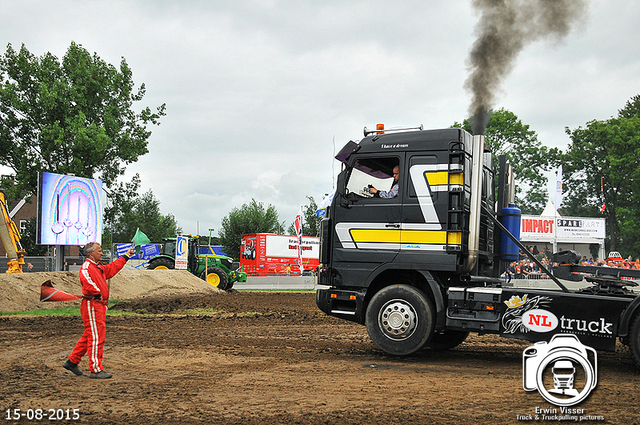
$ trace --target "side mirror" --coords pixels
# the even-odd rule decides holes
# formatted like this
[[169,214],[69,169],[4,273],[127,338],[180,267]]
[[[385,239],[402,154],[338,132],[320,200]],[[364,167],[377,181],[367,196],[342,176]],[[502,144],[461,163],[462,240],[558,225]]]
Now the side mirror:
[[358,198],[357,194],[353,192],[347,192],[345,196],[340,196],[340,203],[339,203],[341,207],[349,209],[355,202],[357,202]]

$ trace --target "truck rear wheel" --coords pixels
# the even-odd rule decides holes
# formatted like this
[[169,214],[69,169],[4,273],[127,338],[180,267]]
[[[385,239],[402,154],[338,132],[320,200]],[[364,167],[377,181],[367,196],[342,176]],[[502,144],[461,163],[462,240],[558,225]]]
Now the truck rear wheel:
[[222,290],[226,290],[228,286],[228,277],[226,273],[221,268],[217,267],[209,267],[207,270],[202,272],[200,276],[201,278],[211,285],[218,288]]
[[461,344],[466,339],[469,334],[469,331],[446,330],[442,333],[437,333],[433,335],[432,339],[428,342],[428,347],[435,350],[445,350],[453,348]]
[[434,332],[435,318],[433,301],[417,288],[407,285],[393,285],[384,288],[373,296],[367,308],[366,315],[366,327],[369,335],[377,347],[389,354],[402,356],[411,354],[421,349],[428,343]]
[[174,269],[175,267],[175,261],[172,260],[168,258],[162,257],[160,258],[153,259],[149,262],[148,269],[155,270],[170,269]]
[[637,313],[632,323],[629,341],[629,346],[634,356],[637,365],[640,369],[640,313]]

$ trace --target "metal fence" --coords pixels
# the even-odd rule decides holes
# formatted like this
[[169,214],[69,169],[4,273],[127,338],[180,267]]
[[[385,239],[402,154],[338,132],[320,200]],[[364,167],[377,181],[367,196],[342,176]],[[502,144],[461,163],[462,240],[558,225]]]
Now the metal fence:
[[[30,271],[37,272],[54,271],[54,257],[50,256],[40,257],[31,256],[27,256],[25,259],[25,266],[23,266],[23,272],[27,272],[28,268],[27,266],[30,262],[33,266],[33,269]],[[6,257],[0,257],[0,273],[6,273],[8,267],[7,263],[9,259]]]

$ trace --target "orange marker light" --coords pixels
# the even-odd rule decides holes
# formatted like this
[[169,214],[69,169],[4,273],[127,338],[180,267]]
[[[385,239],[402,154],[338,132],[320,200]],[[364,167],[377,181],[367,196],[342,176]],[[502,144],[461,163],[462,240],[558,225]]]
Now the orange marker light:
[[350,298],[350,300],[356,300],[356,296],[355,295],[351,295]]
[[337,294],[333,293],[329,296],[332,298],[337,298]]

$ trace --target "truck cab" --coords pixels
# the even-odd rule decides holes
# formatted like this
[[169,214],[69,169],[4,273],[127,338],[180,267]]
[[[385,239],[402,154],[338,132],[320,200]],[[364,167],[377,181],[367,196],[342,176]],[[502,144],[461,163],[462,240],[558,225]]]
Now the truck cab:
[[[507,164],[501,163],[496,186],[491,153],[486,150],[483,136],[473,136],[459,128],[435,130],[410,129],[368,131],[365,127],[365,137],[357,142],[349,141],[335,158],[344,164],[337,180],[336,192],[321,226],[319,284],[326,286],[316,291],[316,304],[327,314],[365,325],[369,335],[378,348],[392,355],[408,355],[426,347],[445,349],[461,344],[470,332],[499,334],[504,337],[547,342],[557,333],[579,334],[580,340],[596,349],[615,350],[616,336],[630,344],[636,358],[640,364],[640,298],[625,288],[632,280],[598,277],[607,271],[592,269],[594,287],[572,293],[546,268],[540,264],[560,290],[540,290],[503,287],[500,275],[523,247],[502,221],[509,221],[519,226],[519,210],[511,205],[513,196],[513,177]],[[564,265],[554,273],[576,276],[569,261],[557,260]],[[592,325],[585,333],[572,324],[577,322]],[[631,271],[628,276],[640,278],[640,271]]]
[[[493,210],[494,199],[492,161],[491,153],[484,150],[484,140],[480,137],[474,137],[462,129],[452,128],[443,130],[378,132],[368,135],[358,143],[351,141],[335,157],[345,165],[338,177],[336,194],[327,216],[322,223],[319,283],[341,290],[328,292],[317,291],[317,303],[321,309],[332,315],[366,325],[366,309],[375,294],[386,288],[402,285],[417,289],[425,295],[432,311],[434,330],[444,330],[445,301],[442,295],[448,286],[458,285],[474,276],[494,276],[494,225],[480,211],[481,204]],[[391,199],[372,195],[370,188],[388,191],[394,184],[393,170],[397,166],[398,193]],[[397,307],[411,310],[416,307],[403,304]]]
[[[346,165],[338,178],[337,194],[331,207],[331,214],[323,221],[322,264],[331,264],[330,274],[322,273],[323,283],[330,284],[335,281],[355,287],[367,286],[384,270],[427,270],[457,277],[478,268],[483,273],[492,267],[493,259],[493,227],[486,218],[480,220],[479,244],[476,261],[470,260],[469,234],[471,201],[476,192],[471,189],[472,136],[460,128],[444,130],[404,132],[371,135],[357,144],[350,142],[337,157]],[[493,208],[493,173],[490,153],[482,152],[480,202]],[[373,196],[369,190],[370,186],[387,191],[393,186],[392,170],[397,166],[399,171],[398,192],[392,199]]]

